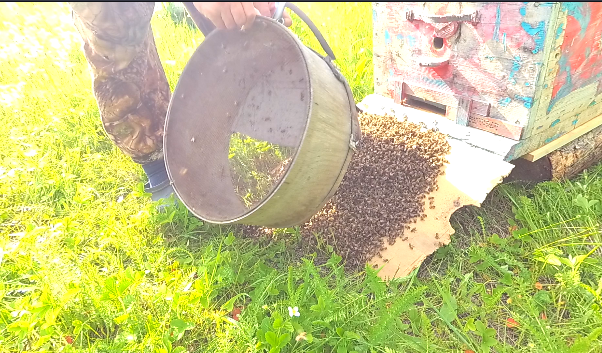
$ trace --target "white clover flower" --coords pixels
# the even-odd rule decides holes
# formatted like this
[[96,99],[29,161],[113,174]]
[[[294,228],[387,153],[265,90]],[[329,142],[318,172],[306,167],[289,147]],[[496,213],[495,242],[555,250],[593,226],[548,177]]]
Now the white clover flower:
[[292,318],[294,316],[299,317],[300,315],[298,308],[299,307],[293,307],[295,308],[289,307],[288,308],[289,314]]

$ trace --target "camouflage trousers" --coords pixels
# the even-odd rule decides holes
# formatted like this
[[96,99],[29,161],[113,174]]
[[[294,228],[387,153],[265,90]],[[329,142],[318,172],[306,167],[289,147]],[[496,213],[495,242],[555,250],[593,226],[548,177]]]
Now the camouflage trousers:
[[158,55],[150,23],[155,7],[155,2],[72,2],[71,5],[74,23],[83,41],[83,52],[91,70],[93,85],[93,93],[97,101],[103,126],[110,139],[118,146],[121,151],[132,158],[136,163],[144,164],[164,158],[162,148],[165,118],[171,94],[169,85]]

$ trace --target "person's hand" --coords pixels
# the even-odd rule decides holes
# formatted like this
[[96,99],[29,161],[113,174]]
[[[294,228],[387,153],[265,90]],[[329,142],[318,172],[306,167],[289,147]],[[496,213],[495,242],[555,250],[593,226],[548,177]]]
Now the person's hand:
[[[193,2],[195,8],[206,17],[219,29],[247,29],[251,27],[257,15],[261,15],[267,17],[271,17],[275,10],[275,2],[270,2]],[[290,26],[293,22],[289,14],[284,11],[283,16],[285,26]]]

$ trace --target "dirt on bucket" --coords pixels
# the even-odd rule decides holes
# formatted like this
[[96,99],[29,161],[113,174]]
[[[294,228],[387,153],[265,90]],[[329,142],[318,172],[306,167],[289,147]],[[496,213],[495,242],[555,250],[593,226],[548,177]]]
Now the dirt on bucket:
[[[321,239],[334,247],[337,253],[344,257],[347,267],[361,267],[385,248],[385,239],[391,244],[404,239],[404,233],[413,231],[417,219],[424,219],[424,206],[432,207],[433,200],[425,200],[427,194],[435,190],[437,177],[442,173],[450,147],[444,134],[406,120],[400,121],[391,116],[383,116],[362,113],[359,118],[363,136],[361,145],[350,164],[349,168],[336,193],[323,209],[299,228],[306,241],[315,242],[314,232],[320,234]],[[258,227],[246,226],[242,230],[247,236],[268,236],[273,230]]]

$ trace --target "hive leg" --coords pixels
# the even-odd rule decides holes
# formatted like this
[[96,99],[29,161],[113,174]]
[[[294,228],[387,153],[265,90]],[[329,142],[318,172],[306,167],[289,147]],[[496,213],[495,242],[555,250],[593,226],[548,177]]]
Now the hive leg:
[[556,180],[573,178],[586,169],[602,161],[602,127],[597,127],[591,131],[544,157],[550,161],[552,172],[552,179]]
[[539,182],[553,180],[570,179],[577,176],[586,169],[601,162],[602,162],[602,125],[581,136],[559,148],[538,159],[533,162],[520,158],[511,162],[516,166],[512,172],[505,180],[507,182],[516,181]]

